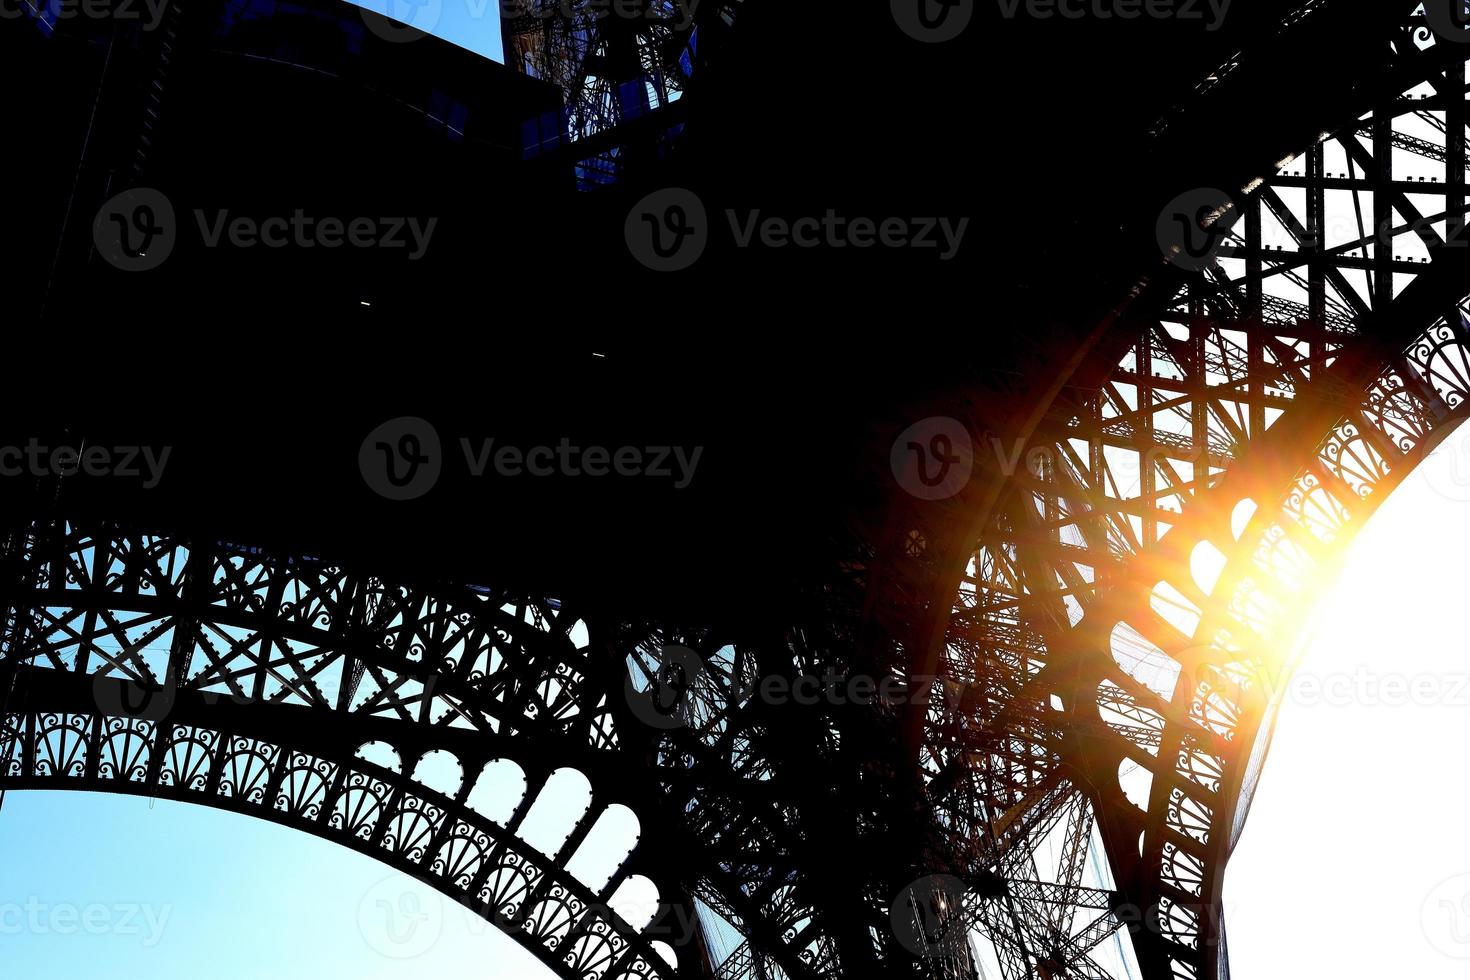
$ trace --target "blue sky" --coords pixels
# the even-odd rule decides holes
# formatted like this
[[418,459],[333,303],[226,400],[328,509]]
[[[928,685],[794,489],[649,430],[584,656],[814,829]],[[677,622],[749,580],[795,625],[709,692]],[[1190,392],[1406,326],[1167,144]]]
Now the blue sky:
[[87,980],[297,980],[348,977],[358,980],[415,980],[435,976],[474,976],[504,980],[553,976],[528,952],[459,905],[370,858],[313,836],[251,817],[183,803],[108,794],[27,791],[7,793],[0,815],[0,939],[5,975]]
[[[504,62],[499,13],[502,0],[362,0],[358,5],[447,40],[498,62]],[[391,38],[402,37],[395,31],[384,31]]]

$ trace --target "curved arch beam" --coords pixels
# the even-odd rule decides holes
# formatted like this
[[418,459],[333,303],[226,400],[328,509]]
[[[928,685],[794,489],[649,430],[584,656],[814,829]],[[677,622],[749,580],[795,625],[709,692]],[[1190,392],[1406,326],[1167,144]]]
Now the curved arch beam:
[[[140,792],[242,810],[338,840],[419,877],[489,918],[567,978],[669,976],[675,971],[650,944],[662,936],[674,941],[680,972],[699,975],[702,954],[681,880],[654,844],[672,846],[641,768],[619,753],[604,667],[592,661],[588,629],[559,603],[477,588],[425,589],[395,584],[308,557],[271,555],[229,544],[132,531],[104,522],[41,521],[33,524],[8,564],[22,584],[9,598],[4,657],[7,764],[0,778],[8,787]],[[539,854],[514,834],[549,775],[562,766],[581,770],[593,784],[593,802],[555,855]],[[596,893],[565,870],[599,814],[615,802],[635,812],[643,832],[640,844]],[[502,829],[468,806],[475,776],[495,757],[515,760],[529,779],[526,796]],[[663,902],[649,927],[635,931],[605,907],[620,883],[636,873],[655,883]],[[467,775],[452,798],[412,778],[419,759],[435,751],[452,752]],[[396,772],[354,754],[370,741],[391,745],[403,766]],[[315,785],[313,800],[294,796],[301,782]]]
[[[921,651],[940,649],[941,697],[914,708],[920,777],[937,823],[959,839],[946,872],[974,881],[989,871],[1009,884],[974,907],[975,926],[995,943],[1006,975],[1101,972],[1085,955],[1098,937],[1128,926],[1145,977],[1213,978],[1224,970],[1217,890],[1264,746],[1255,736],[1271,709],[1276,651],[1288,648],[1317,579],[1331,572],[1334,550],[1462,412],[1465,387],[1459,311],[1469,267],[1462,240],[1448,246],[1428,223],[1446,220],[1453,240],[1465,213],[1464,61],[1411,25],[1398,36],[1399,61],[1387,77],[1411,90],[1374,105],[1363,145],[1356,124],[1340,135],[1350,172],[1329,175],[1320,143],[1301,159],[1305,174],[1279,174],[1246,199],[1244,239],[1221,250],[1245,272],[1190,276],[1183,291],[1153,295],[1153,320],[1096,383],[1080,379],[1014,448],[1040,452],[1035,466],[995,472],[986,433],[975,433],[977,465],[990,468],[991,504],[969,511],[964,500],[932,508],[899,499],[892,540],[927,544],[916,554],[894,545],[897,588],[932,597],[919,616],[894,630]],[[1096,822],[1117,892],[1109,912],[1075,934],[1044,910],[1056,896],[1035,887],[1034,847],[1054,828],[1065,827],[1066,850],[1082,854]],[[1448,175],[1437,184],[1393,179],[1391,152],[1405,142],[1399,116],[1444,111],[1450,123],[1438,150]],[[1328,188],[1375,196],[1360,241],[1328,247],[1322,201]],[[1225,562],[1219,581],[1204,589],[1191,575],[1191,556],[1208,540]],[[955,527],[978,513],[982,519],[956,580]],[[1119,487],[1112,455],[1133,452],[1141,458],[1136,486]],[[1118,776],[1128,766],[1148,774],[1141,807],[1129,801]],[[1262,506],[1243,535],[1232,526],[1233,506],[1246,495]],[[1443,213],[1414,214],[1408,193],[1445,196]],[[1061,871],[1057,894],[1079,895],[1080,858]],[[1299,219],[1274,188],[1305,187],[1306,214]],[[1272,221],[1295,242],[1268,254],[1262,223]],[[1271,284],[1292,279],[1306,300],[1285,299]],[[1360,270],[1369,283],[1361,294],[1350,280]]]

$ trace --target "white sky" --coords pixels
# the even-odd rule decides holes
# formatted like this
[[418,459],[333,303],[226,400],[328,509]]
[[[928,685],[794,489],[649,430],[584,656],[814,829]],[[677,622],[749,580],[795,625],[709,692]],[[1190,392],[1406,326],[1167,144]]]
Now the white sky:
[[1231,972],[1242,978],[1464,978],[1470,974],[1470,776],[1465,763],[1470,740],[1470,579],[1463,556],[1470,553],[1470,432],[1460,428],[1382,507],[1354,543],[1342,578],[1322,605],[1282,715],[1251,814],[1224,883]]

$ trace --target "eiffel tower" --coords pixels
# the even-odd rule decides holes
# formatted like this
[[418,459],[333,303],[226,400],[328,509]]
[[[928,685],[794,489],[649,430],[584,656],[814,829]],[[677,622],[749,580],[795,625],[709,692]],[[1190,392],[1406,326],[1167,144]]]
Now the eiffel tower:
[[[1470,411],[1470,249],[1466,248],[1467,57],[1457,4],[1263,3],[1222,62],[1158,49],[1190,84],[1158,87],[1106,125],[1138,133],[1116,165],[1096,142],[1068,157],[1069,122],[1051,131],[1022,91],[970,93],[978,35],[926,46],[896,13],[760,0],[649,3],[623,18],[586,3],[508,0],[499,13],[504,66],[331,6],[188,2],[150,29],[46,21],[16,48],[28,59],[107,67],[76,87],[97,98],[90,138],[55,152],[71,164],[30,257],[38,324],[66,331],[156,309],[190,316],[233,348],[187,367],[166,332],[77,338],[70,356],[16,342],[0,456],[4,497],[0,543],[0,792],[71,789],[192,802],[278,823],[372,856],[485,918],[565,980],[811,980],[878,977],[1221,980],[1230,974],[1221,895],[1306,623],[1357,530]],[[448,229],[422,274],[314,265],[297,306],[265,255],[230,264],[184,240],[191,209],[207,205],[211,166],[263,174],[253,206],[278,206],[282,187],[337,205],[332,178],[238,170],[202,112],[227,64],[359,122],[382,113],[384,165],[349,186],[423,166],[397,205],[434,207]],[[707,225],[818,215],[870,189],[872,238],[890,234],[877,174],[902,174],[923,208],[929,166],[941,191],[968,188],[969,240],[949,271],[930,254],[827,270],[720,241],[679,284],[640,267],[621,242],[641,199],[677,186],[708,205]],[[94,217],[125,187],[162,186],[181,215],[179,254],[153,279],[106,260]],[[854,56],[859,21],[907,53],[824,90],[806,59]],[[556,835],[529,833],[538,799],[585,799]],[[1044,73],[1118,60],[1066,41]],[[815,149],[857,119],[883,119],[882,137]],[[343,122],[309,118],[280,138],[289,148]],[[889,107],[876,96],[903,82],[927,98]],[[905,226],[919,238],[945,228],[936,211]],[[1039,58],[1042,20],[1013,27]],[[1046,91],[1089,102],[1072,74]],[[589,875],[589,855],[612,850],[613,869]],[[484,241],[505,247],[505,267],[485,264]],[[252,169],[277,157],[242,139]],[[270,333],[269,308],[303,333]]]

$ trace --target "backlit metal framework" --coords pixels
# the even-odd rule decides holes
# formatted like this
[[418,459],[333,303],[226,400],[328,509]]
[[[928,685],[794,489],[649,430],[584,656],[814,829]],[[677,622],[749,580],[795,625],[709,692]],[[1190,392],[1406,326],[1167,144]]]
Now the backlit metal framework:
[[[595,146],[588,143],[583,168],[583,183],[617,179],[630,138],[640,144],[655,144],[661,133],[649,133],[635,139],[629,130],[652,123],[661,126],[664,135],[680,121],[668,116],[734,23],[742,0],[690,4],[671,0],[646,0],[635,17],[609,12],[606,6],[575,0],[512,0],[503,6],[502,30],[505,38],[506,62],[529,76],[555,83],[564,93],[564,137],[583,142],[600,135],[606,137]],[[620,137],[613,134],[621,126],[626,130]]]
[[[592,659],[587,625],[560,603],[481,588],[418,590],[313,559],[94,524],[37,521],[17,544],[24,586],[7,639],[6,738],[0,777],[6,787],[108,791],[189,800],[277,821],[354,848],[420,878],[490,919],[565,977],[668,977],[695,946],[671,947],[681,888],[650,843],[667,839],[651,814],[639,812],[642,841],[628,841],[629,855],[606,880],[580,880],[575,855],[612,805],[643,810],[642,777],[620,756],[605,686]],[[580,773],[592,790],[583,813],[566,814],[566,835],[553,853],[540,850],[521,836],[522,823],[549,780],[565,769]],[[437,755],[459,778],[426,777],[422,763]]]
[[[282,822],[371,854],[428,882],[494,921],[562,977],[785,978],[895,976],[1213,980],[1228,975],[1220,900],[1225,865],[1243,823],[1302,622],[1354,531],[1470,409],[1470,248],[1466,248],[1466,47],[1440,42],[1416,13],[1391,43],[1393,65],[1356,120],[1234,197],[1235,220],[1209,269],[1172,278],[1163,264],[1027,425],[998,432],[957,398],[924,408],[966,426],[975,475],[956,497],[923,501],[892,485],[880,526],[852,544],[802,620],[774,633],[731,636],[698,625],[590,618],[554,600],[459,584],[422,586],[317,559],[109,523],[36,518],[8,544],[0,787],[92,789],[193,800]],[[525,69],[564,87],[572,136],[590,141],[681,90],[669,67],[698,43],[657,18],[643,25],[531,9],[506,26]],[[584,774],[591,799],[554,848],[529,843],[524,821],[547,782],[568,769]],[[614,805],[635,812],[642,835],[607,880],[582,881],[577,856]],[[887,682],[887,696],[863,701],[771,695],[809,680]],[[1327,0],[1312,0],[1282,27],[1304,31]],[[638,707],[671,691],[678,710],[651,718]],[[462,775],[445,783],[424,762],[447,757]],[[639,889],[658,898],[634,916],[625,898]],[[1200,94],[1231,85],[1234,60]]]
[[[1463,47],[1437,39],[1417,14],[1393,44],[1402,89],[1235,200],[1239,216],[1218,251],[1219,261],[1153,314],[1140,302],[1125,319],[1136,332],[1099,380],[1068,388],[1029,433],[1000,437],[974,426],[975,465],[989,467],[995,489],[948,510],[898,500],[879,565],[894,590],[936,590],[928,615],[889,621],[935,667],[946,694],[909,719],[935,820],[954,841],[946,860],[927,869],[963,880],[969,948],[944,948],[929,968],[948,975],[1205,978],[1227,975],[1219,895],[1225,863],[1242,826],[1299,627],[1348,536],[1467,411],[1470,328],[1459,301],[1470,289],[1464,257],[1466,94]],[[914,540],[926,543],[921,562],[903,561]]]

